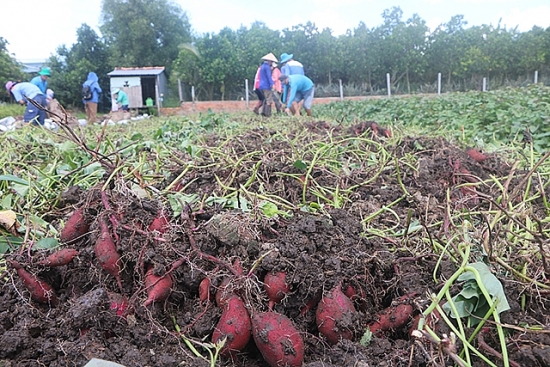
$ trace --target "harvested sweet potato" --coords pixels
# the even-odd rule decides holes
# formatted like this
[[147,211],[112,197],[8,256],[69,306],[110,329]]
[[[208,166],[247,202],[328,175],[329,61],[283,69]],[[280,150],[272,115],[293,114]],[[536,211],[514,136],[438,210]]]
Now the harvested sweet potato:
[[286,294],[290,292],[290,287],[286,280],[286,272],[270,272],[265,275],[264,281],[264,288],[267,294],[269,301],[268,307],[270,311],[273,308],[274,304],[279,302],[283,299]]
[[203,279],[199,285],[199,298],[200,302],[203,302],[211,300],[211,292],[210,294],[211,289],[210,284],[210,279],[207,277]]
[[79,252],[77,250],[69,248],[65,248],[57,251],[51,254],[43,260],[37,264],[47,266],[53,267],[66,265],[72,261],[74,257],[78,255]]
[[330,344],[336,344],[342,339],[352,340],[353,336],[352,324],[356,313],[353,303],[342,291],[339,283],[325,296],[320,300],[316,313],[316,321],[319,332],[324,336]]
[[149,231],[157,231],[162,234],[166,233],[169,227],[169,223],[168,219],[163,211],[161,210],[151,223],[148,228]]
[[89,223],[84,211],[84,208],[80,208],[75,210],[71,216],[70,216],[62,230],[60,236],[60,240],[62,243],[71,244],[75,242],[84,236],[89,230]]
[[170,294],[173,282],[171,274],[165,274],[161,276],[154,274],[154,268],[150,267],[145,276],[145,284],[148,296],[148,297],[144,303],[145,308],[152,303],[166,300]]
[[481,152],[473,148],[469,149],[466,152],[472,159],[479,163],[480,163],[486,160],[487,158],[487,156]]
[[98,260],[102,268],[110,274],[116,279],[120,289],[122,290],[122,285],[120,273],[120,256],[117,251],[116,246],[112,238],[107,224],[104,219],[99,219],[100,231],[101,231],[100,235],[96,241],[94,248],[96,257]]
[[256,313],[252,318],[252,335],[255,343],[267,363],[272,367],[298,367],[302,365],[304,356],[304,343],[302,338],[290,319],[283,315],[275,312],[271,312]]
[[409,294],[401,297],[390,306],[379,313],[376,317],[376,321],[369,324],[369,328],[372,333],[378,336],[382,335],[386,331],[398,329],[406,325],[412,316],[413,311],[413,307],[410,303],[410,300],[415,294]]
[[216,343],[226,337],[226,341],[223,347],[220,351],[220,354],[227,357],[233,355],[244,348],[249,342],[251,335],[251,320],[248,312],[241,298],[234,295],[228,299],[224,306],[224,310],[220,319],[212,335],[212,342]]
[[51,286],[33,274],[32,274],[25,270],[19,262],[10,260],[6,263],[16,270],[30,294],[32,299],[38,302],[43,303],[56,304],[57,302],[56,294]]

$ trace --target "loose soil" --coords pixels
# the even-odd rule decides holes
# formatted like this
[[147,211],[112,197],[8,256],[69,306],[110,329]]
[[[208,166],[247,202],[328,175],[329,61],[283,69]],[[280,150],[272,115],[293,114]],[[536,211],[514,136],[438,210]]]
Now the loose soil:
[[[80,253],[70,264],[55,268],[48,268],[37,264],[47,254],[43,251],[16,252],[10,256],[53,287],[58,297],[58,304],[40,304],[32,300],[18,275],[11,268],[0,280],[0,366],[82,366],[93,357],[113,361],[128,366],[209,366],[207,362],[194,355],[183,339],[188,338],[202,355],[209,356],[199,343],[208,343],[221,314],[214,301],[200,302],[198,294],[199,285],[206,276],[211,280],[213,296],[227,277],[230,291],[243,298],[250,313],[266,311],[267,297],[261,282],[268,271],[286,271],[291,291],[274,309],[292,320],[305,342],[305,366],[434,366],[453,365],[452,360],[433,344],[411,340],[409,329],[415,316],[429,306],[431,294],[436,293],[458,266],[447,257],[434,255],[430,240],[445,238],[452,223],[446,223],[448,210],[474,211],[489,206],[485,198],[495,194],[491,185],[479,185],[467,191],[456,186],[470,179],[461,167],[482,180],[509,175],[512,166],[494,154],[479,164],[462,149],[442,139],[403,138],[393,152],[398,157],[415,156],[419,162],[417,170],[405,165],[401,167],[402,181],[398,180],[393,165],[376,176],[367,170],[352,170],[347,177],[338,177],[322,170],[310,172],[319,185],[344,190],[354,187],[352,203],[339,208],[327,206],[314,213],[297,210],[286,216],[267,219],[259,213],[224,209],[220,206],[184,207],[182,213],[172,218],[167,233],[148,231],[149,225],[160,210],[173,215],[163,202],[138,197],[122,182],[116,182],[102,194],[100,186],[87,190],[74,188],[64,193],[58,212],[49,219],[60,226],[75,208],[84,207],[91,224],[91,231],[73,245]],[[271,138],[273,131],[259,130],[243,136],[226,149],[240,152],[263,151],[261,169],[257,173],[265,186],[260,188],[255,180],[247,190],[275,195],[291,203],[301,203],[304,182],[293,177],[301,171],[279,157],[290,156],[293,147]],[[548,294],[523,285],[493,263],[489,263],[503,284],[511,309],[503,314],[503,323],[540,325],[544,331],[550,323]],[[315,311],[320,298],[336,286],[353,287],[355,294],[352,299],[358,314],[346,325],[354,337],[331,347],[317,330]],[[220,190],[219,182],[247,182],[248,174],[221,167],[213,168],[206,153],[201,166],[205,168],[187,174],[172,187],[184,194],[197,194],[200,198],[214,195]],[[550,366],[550,338],[546,332],[528,333],[509,330],[508,347],[510,358],[523,366]],[[101,268],[94,254],[94,244],[98,236],[98,217],[108,220],[122,260],[122,291],[115,279]],[[360,343],[363,333],[379,312],[397,302],[412,304],[414,310],[404,327],[388,331],[365,346]],[[171,272],[174,281],[169,299],[145,307],[144,273],[151,267],[161,276],[177,262],[181,264]],[[296,126],[310,130],[312,136],[325,136],[330,129],[333,138],[364,136],[374,129],[372,123],[362,123],[350,129],[334,128],[325,122],[319,121]],[[218,366],[268,366],[252,340],[234,359],[219,358]],[[404,230],[410,216],[432,230],[407,233],[389,238],[385,233]],[[498,350],[498,341],[494,327],[488,326],[484,342]],[[183,170],[174,160],[172,177],[157,188],[167,187]],[[450,331],[442,323],[436,327],[440,336]],[[473,357],[473,366],[486,366],[479,358]],[[498,366],[502,365],[498,358],[483,350]],[[391,206],[407,190],[407,198]],[[308,192],[306,202],[316,202],[315,198]],[[213,135],[209,140],[214,147],[219,142]],[[526,304],[525,311],[519,306],[523,295]],[[383,144],[383,137],[368,135]],[[185,161],[184,152],[177,161]]]

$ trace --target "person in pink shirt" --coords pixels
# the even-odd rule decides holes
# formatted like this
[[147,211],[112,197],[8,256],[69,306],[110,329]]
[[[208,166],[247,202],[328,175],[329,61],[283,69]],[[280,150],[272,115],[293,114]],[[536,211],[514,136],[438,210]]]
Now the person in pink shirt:
[[282,85],[280,80],[279,79],[281,72],[277,67],[277,63],[273,62],[271,67],[272,69],[272,78],[274,83],[274,87],[273,91],[276,109],[278,113],[282,111],[282,104],[280,99],[280,95],[282,91]]
[[254,89],[253,89],[256,94],[258,98],[258,100],[256,104],[253,109],[254,114],[260,114],[260,109],[263,105],[265,98],[262,91],[261,91],[259,86],[260,84],[260,73],[261,65],[260,65],[257,70],[254,80]]

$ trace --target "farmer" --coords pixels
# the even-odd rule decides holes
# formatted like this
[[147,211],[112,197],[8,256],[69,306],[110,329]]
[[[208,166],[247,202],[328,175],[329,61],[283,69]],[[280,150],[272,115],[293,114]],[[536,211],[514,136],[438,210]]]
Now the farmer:
[[267,117],[271,116],[271,112],[272,106],[274,102],[274,93],[273,95],[274,83],[272,77],[272,71],[271,66],[273,62],[278,62],[277,58],[276,58],[272,52],[262,57],[263,62],[260,67],[259,80],[259,88],[265,98],[263,111],[263,115]]
[[115,99],[118,106],[120,108],[124,111],[128,112],[129,110],[129,100],[127,94],[123,91],[118,88],[117,88],[113,90],[113,98]]
[[[281,66],[281,74],[290,76],[291,75],[305,75],[303,65],[299,62],[293,59],[293,54],[282,53],[280,58],[281,58],[280,64]],[[283,93],[282,100],[285,104],[288,91],[288,87],[283,87]]]
[[[256,115],[260,114],[260,109],[263,105],[265,98],[261,90],[260,89],[260,79],[261,63],[256,72],[254,80],[254,89],[253,89],[256,94],[258,98],[258,100],[256,104],[253,109],[253,111]],[[262,111],[263,113],[263,108]]]
[[299,103],[304,100],[303,106],[308,116],[312,116],[311,109],[314,96],[314,84],[311,79],[303,75],[290,75],[290,76],[282,74],[280,77],[281,82],[283,86],[288,86],[290,90],[288,98],[287,107],[285,111],[289,116],[293,115],[300,115],[300,108]]
[[282,90],[282,85],[280,80],[279,79],[281,72],[277,67],[277,63],[273,62],[271,66],[272,70],[272,77],[274,84],[273,95],[274,93],[274,101],[276,108],[277,112],[280,113],[282,109],[282,106],[280,97]]
[[89,95],[83,96],[83,101],[85,108],[86,114],[86,118],[87,122],[91,123],[95,123],[97,120],[97,110],[99,98],[99,94],[102,93],[102,90],[98,83],[98,78],[95,72],[89,72],[86,80],[83,84],[83,90],[89,87],[90,93]]
[[42,93],[42,94],[46,95],[48,82],[48,78],[50,77],[50,69],[46,67],[43,67],[38,74],[40,75],[33,77],[30,82],[38,87]]
[[[12,94],[17,102],[21,104],[26,104],[26,109],[24,115],[24,122],[32,122],[33,125],[44,125],[44,122],[46,114],[45,110],[47,105],[46,97],[37,86],[29,82],[25,82],[19,83],[11,81],[8,81],[5,86],[8,92]],[[44,108],[37,108],[31,101],[33,101]]]

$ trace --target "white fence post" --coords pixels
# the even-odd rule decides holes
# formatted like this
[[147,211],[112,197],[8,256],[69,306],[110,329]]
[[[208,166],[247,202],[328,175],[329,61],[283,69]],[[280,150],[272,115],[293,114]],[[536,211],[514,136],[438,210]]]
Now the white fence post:
[[179,97],[180,105],[183,101],[183,95],[181,81],[179,77],[178,79],[178,87]]
[[191,94],[193,106],[195,105],[195,89],[193,85],[191,88]]
[[245,89],[246,101],[246,105],[248,109],[249,106],[249,92],[248,79],[245,79]]
[[538,82],[538,71],[535,71],[534,74],[534,83],[537,84]]
[[482,91],[485,92],[486,90],[486,77],[484,77],[483,80],[482,87]]
[[387,87],[388,97],[391,97],[391,90],[390,77],[390,73],[387,73],[386,75]]
[[340,100],[343,101],[343,90],[342,81],[343,80],[339,79],[339,88],[340,96]]
[[441,73],[438,73],[438,79],[437,94],[440,95],[441,93]]

